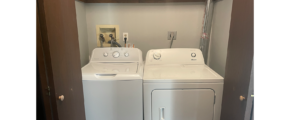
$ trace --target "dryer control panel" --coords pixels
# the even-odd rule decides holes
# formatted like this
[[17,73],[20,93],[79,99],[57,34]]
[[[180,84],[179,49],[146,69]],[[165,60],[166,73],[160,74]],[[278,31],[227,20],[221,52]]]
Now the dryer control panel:
[[192,48],[173,48],[171,49],[154,49],[150,50],[147,52],[146,61],[146,65],[155,64],[205,64],[204,61],[204,59],[202,53],[200,49]]

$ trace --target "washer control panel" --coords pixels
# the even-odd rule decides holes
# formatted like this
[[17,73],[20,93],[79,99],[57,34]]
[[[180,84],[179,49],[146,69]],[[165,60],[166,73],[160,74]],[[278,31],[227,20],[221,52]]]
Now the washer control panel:
[[90,61],[100,61],[104,62],[121,61],[119,62],[126,61],[137,61],[141,60],[142,62],[142,51],[137,48],[95,48],[92,53],[92,57]]

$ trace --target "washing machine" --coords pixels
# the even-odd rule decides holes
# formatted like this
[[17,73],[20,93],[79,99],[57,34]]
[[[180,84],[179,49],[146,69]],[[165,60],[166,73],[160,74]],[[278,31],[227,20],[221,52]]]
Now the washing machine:
[[223,78],[204,63],[204,59],[202,53],[199,49],[175,48],[171,49],[153,49],[148,51],[144,68],[143,84],[144,106],[144,120],[220,120],[223,86]]
[[85,110],[86,120],[143,120],[143,107],[142,88],[143,66],[142,52],[136,48],[95,48],[92,53],[89,63],[82,68],[82,78],[84,97]]

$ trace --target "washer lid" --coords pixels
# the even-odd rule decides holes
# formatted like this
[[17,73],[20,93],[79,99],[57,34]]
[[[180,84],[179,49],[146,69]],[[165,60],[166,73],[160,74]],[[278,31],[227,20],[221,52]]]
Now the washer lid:
[[92,72],[96,74],[123,74],[121,73],[132,74],[137,73],[138,67],[138,63],[132,62],[134,63],[127,62],[129,63],[124,62],[116,63],[102,63],[96,62],[92,62],[86,66],[83,70],[83,72]]
[[118,62],[120,63],[114,62],[107,63],[95,62],[90,62],[90,63],[83,67],[82,70],[82,74],[83,80],[118,80],[137,79],[142,79],[142,73],[140,76],[140,68],[137,67],[143,67],[141,66],[140,66],[138,62]]
[[144,76],[143,78],[144,82],[223,82],[223,78],[206,65],[151,65],[149,66],[145,66],[144,72]]
[[138,63],[131,63],[121,62],[119,63],[92,63],[93,68],[94,68],[96,73],[110,73],[108,74],[113,73],[119,74],[121,73],[132,74],[137,73],[138,65]]

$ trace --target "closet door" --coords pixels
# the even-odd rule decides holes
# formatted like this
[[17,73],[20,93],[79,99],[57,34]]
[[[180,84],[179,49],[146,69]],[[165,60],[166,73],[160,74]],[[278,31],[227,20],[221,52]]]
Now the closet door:
[[173,90],[154,90],[152,93],[152,120],[211,120],[213,119],[214,101],[215,98],[214,91],[210,89],[177,89]]
[[69,0],[37,0],[37,60],[39,76],[38,81],[40,81],[41,87],[43,94],[43,100],[45,105],[46,119],[49,120],[86,120],[85,115],[84,100],[83,93],[82,78],[80,57],[78,35],[76,16],[75,5],[75,1]]

